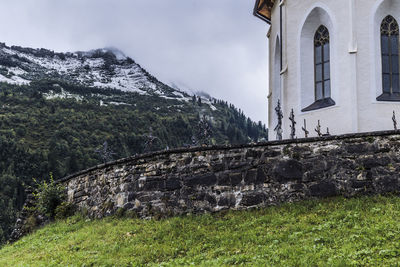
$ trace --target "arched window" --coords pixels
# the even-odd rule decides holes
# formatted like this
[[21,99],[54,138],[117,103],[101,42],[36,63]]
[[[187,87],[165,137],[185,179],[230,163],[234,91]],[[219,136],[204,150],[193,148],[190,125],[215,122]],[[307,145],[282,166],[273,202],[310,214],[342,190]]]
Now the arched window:
[[335,105],[335,103],[331,97],[331,87],[330,64],[330,38],[328,29],[325,26],[321,25],[315,33],[314,38],[314,92],[314,98],[315,102],[309,106],[303,109],[302,111],[309,111],[331,106]]
[[315,62],[314,60],[315,68],[315,99],[316,101],[324,99],[329,98],[331,94],[330,79],[330,56],[329,35],[329,31],[325,26],[321,25],[316,32],[314,38],[314,50]]
[[398,96],[400,92],[399,69],[399,26],[397,22],[393,17],[389,15],[382,21],[381,26],[381,44],[382,66],[382,82],[383,94],[376,100],[400,100]]

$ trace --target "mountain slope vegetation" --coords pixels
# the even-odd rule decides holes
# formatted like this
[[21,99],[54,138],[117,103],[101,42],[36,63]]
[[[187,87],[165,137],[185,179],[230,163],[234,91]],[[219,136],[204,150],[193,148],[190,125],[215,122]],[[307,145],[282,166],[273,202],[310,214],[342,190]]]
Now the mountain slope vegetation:
[[0,244],[8,238],[17,213],[22,207],[25,197],[25,187],[34,185],[33,179],[40,181],[47,178],[51,172],[56,179],[103,162],[152,151],[170,149],[180,147],[219,144],[237,144],[267,140],[267,133],[264,125],[252,121],[232,105],[224,101],[191,95],[163,84],[133,61],[119,53],[103,50],[62,54],[41,49],[37,50],[17,47],[11,48],[0,44],[0,82],[0,109],[0,209],[5,212],[0,213]]

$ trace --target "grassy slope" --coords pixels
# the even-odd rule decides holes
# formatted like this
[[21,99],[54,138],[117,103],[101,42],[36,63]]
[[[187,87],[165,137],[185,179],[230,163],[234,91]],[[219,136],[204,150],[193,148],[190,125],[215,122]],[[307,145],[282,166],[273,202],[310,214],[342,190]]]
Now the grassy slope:
[[340,198],[321,201],[311,201],[260,210],[222,213],[214,215],[191,216],[155,221],[109,218],[103,220],[87,221],[75,217],[60,221],[44,228],[12,245],[0,249],[0,266],[45,266],[58,265],[81,266],[99,266],[162,265],[230,265],[235,264],[305,266],[320,265],[340,266],[347,265],[385,265],[398,264],[400,257],[400,197],[363,197],[356,199],[346,199]]

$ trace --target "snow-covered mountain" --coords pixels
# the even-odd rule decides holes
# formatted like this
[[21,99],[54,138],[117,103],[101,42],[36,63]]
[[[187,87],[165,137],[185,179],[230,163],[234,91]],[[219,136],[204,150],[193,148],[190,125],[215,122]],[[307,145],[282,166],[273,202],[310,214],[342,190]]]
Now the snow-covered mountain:
[[59,80],[76,84],[80,84],[89,87],[110,88],[130,92],[136,92],[140,94],[154,94],[162,96],[181,99],[186,101],[190,99],[190,95],[183,91],[166,85],[159,81],[133,60],[116,48],[110,48],[98,49],[85,52],[63,53],[58,53],[45,49],[39,49],[25,48],[17,46],[8,46],[0,42],[0,82],[4,82],[21,85],[28,84],[32,81],[43,79],[48,79]]

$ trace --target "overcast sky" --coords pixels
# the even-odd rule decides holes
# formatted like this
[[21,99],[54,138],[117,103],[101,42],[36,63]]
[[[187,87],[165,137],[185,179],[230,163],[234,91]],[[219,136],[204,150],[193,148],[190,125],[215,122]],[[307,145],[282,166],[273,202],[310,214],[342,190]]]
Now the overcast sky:
[[60,52],[86,50],[111,46],[118,48],[163,82],[171,85],[172,83],[198,91],[204,91],[217,98],[227,100],[243,110],[252,119],[267,122],[267,24],[251,15],[255,0],[17,0],[1,0],[0,33],[0,40],[8,45],[17,45],[37,48],[42,47]]

